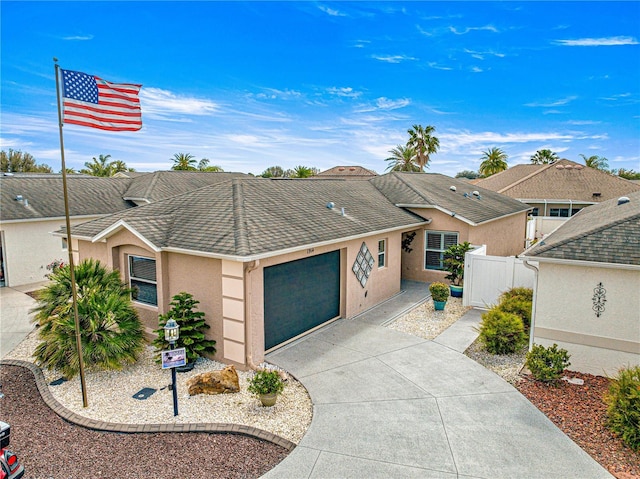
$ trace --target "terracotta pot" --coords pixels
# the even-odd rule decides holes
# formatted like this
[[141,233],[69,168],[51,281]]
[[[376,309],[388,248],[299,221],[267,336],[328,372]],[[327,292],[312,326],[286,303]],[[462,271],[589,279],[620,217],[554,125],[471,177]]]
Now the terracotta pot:
[[277,394],[275,393],[271,393],[267,394],[263,394],[259,396],[259,398],[263,406],[268,407],[275,405],[277,398]]

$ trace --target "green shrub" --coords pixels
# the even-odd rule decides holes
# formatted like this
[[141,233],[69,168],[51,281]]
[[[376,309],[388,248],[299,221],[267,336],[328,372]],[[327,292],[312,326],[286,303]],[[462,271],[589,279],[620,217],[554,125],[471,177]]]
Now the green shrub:
[[182,292],[172,297],[171,308],[166,314],[159,316],[159,328],[155,331],[158,336],[153,342],[157,352],[169,349],[169,344],[164,337],[164,327],[169,319],[174,319],[180,327],[179,334],[179,338],[176,344],[176,348],[185,348],[188,363],[192,363],[205,354],[214,354],[216,351],[215,345],[217,341],[205,339],[204,331],[210,327],[204,318],[205,313],[196,311],[199,301],[195,300],[191,294]]
[[522,320],[516,315],[504,312],[495,307],[481,315],[482,319],[479,330],[479,336],[487,351],[494,354],[509,354],[514,352],[521,348],[527,341]]
[[516,297],[523,300],[531,302],[533,301],[533,290],[529,288],[521,287],[516,287],[502,293],[500,297],[500,301],[511,298]]
[[449,286],[441,282],[434,282],[429,285],[429,290],[431,294],[432,300],[437,301],[447,301],[449,294]]
[[528,332],[530,327],[532,310],[532,302],[521,298],[520,296],[512,296],[504,299],[499,303],[498,307],[501,311],[514,314],[520,317],[523,323],[526,332]]
[[534,345],[531,350],[527,353],[525,365],[531,372],[536,380],[547,382],[554,381],[560,378],[563,372],[570,364],[569,360],[570,356],[565,349],[558,349],[557,344],[553,344],[551,347],[547,348],[541,345]]
[[283,381],[278,371],[266,369],[257,370],[249,382],[248,391],[253,394],[257,395],[257,396],[265,394],[278,393],[282,392],[284,385]]
[[[113,369],[121,369],[123,365],[135,362],[144,345],[141,323],[130,299],[131,289],[122,282],[117,271],[109,271],[96,260],[88,259],[76,266],[74,271],[77,288],[77,305],[80,330],[82,357],[87,368],[108,370]],[[38,292],[38,306],[33,310],[36,314],[34,319],[40,326],[38,336],[42,341],[35,349],[34,356],[38,364],[50,370],[58,370],[67,378],[71,378],[79,372],[79,358],[77,351],[69,264],[53,269],[49,276],[50,284]]]
[[612,431],[621,437],[624,442],[635,451],[640,451],[640,366],[620,370],[617,376],[610,385],[608,393],[605,396],[605,400],[608,406],[607,412],[608,416],[608,425]]

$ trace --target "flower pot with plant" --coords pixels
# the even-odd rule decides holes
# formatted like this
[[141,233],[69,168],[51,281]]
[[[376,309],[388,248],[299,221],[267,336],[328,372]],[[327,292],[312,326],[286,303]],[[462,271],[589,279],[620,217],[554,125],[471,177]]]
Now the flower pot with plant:
[[278,394],[281,393],[284,388],[284,383],[278,371],[267,369],[256,370],[253,376],[249,381],[248,391],[257,396],[265,407],[270,407],[275,404]]
[[464,268],[465,253],[472,249],[470,243],[465,241],[464,243],[450,246],[443,254],[444,260],[444,268],[449,274],[444,278],[452,282],[451,283],[450,288],[452,297],[462,297],[463,290]]
[[449,296],[449,287],[445,284],[441,282],[434,282],[430,284],[429,288],[434,305],[435,310],[444,310],[447,301]]

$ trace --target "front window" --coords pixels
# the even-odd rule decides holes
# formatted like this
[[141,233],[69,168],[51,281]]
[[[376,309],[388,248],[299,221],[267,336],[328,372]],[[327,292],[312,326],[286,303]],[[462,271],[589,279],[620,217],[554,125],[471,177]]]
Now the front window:
[[386,240],[379,240],[378,243],[378,268],[382,268],[385,267],[386,263]]
[[131,295],[133,300],[147,305],[157,306],[156,261],[153,259],[135,256],[129,256],[129,274],[130,286],[133,290]]
[[435,232],[429,231],[426,232],[425,245],[425,269],[434,270],[443,270],[444,251],[451,246],[458,244],[458,232]]
[[567,208],[551,208],[550,211],[550,216],[553,217],[569,217],[569,209]]

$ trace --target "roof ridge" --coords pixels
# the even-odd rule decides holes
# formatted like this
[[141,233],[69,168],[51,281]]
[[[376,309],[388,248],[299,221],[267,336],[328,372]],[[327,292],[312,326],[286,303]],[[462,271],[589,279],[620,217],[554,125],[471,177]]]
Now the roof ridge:
[[[433,204],[438,204],[433,199],[425,195],[419,191],[411,185],[401,177],[400,176],[401,181],[409,188],[414,192],[420,197],[427,201],[428,203]],[[396,174],[400,172],[395,172]],[[428,173],[424,173],[422,174],[426,174]]]
[[150,192],[154,190],[153,189],[159,178],[160,171],[157,171],[153,173],[153,176],[152,180],[147,188],[144,192],[144,194],[143,198],[148,198]]
[[635,219],[640,219],[640,212],[620,219],[616,221],[587,230],[577,235],[571,236],[551,245],[545,245],[541,244],[538,251],[541,253],[545,252],[581,239],[594,234],[617,226]]
[[232,182],[233,214],[235,235],[234,233],[235,248],[238,255],[247,255],[250,251],[247,233],[246,215],[243,206],[243,187],[242,182],[234,178]]
[[556,163],[550,163],[546,165],[542,165],[542,167],[535,171],[525,176],[501,189],[496,192],[500,193],[503,193],[507,190],[512,188],[525,181],[547,169]]

